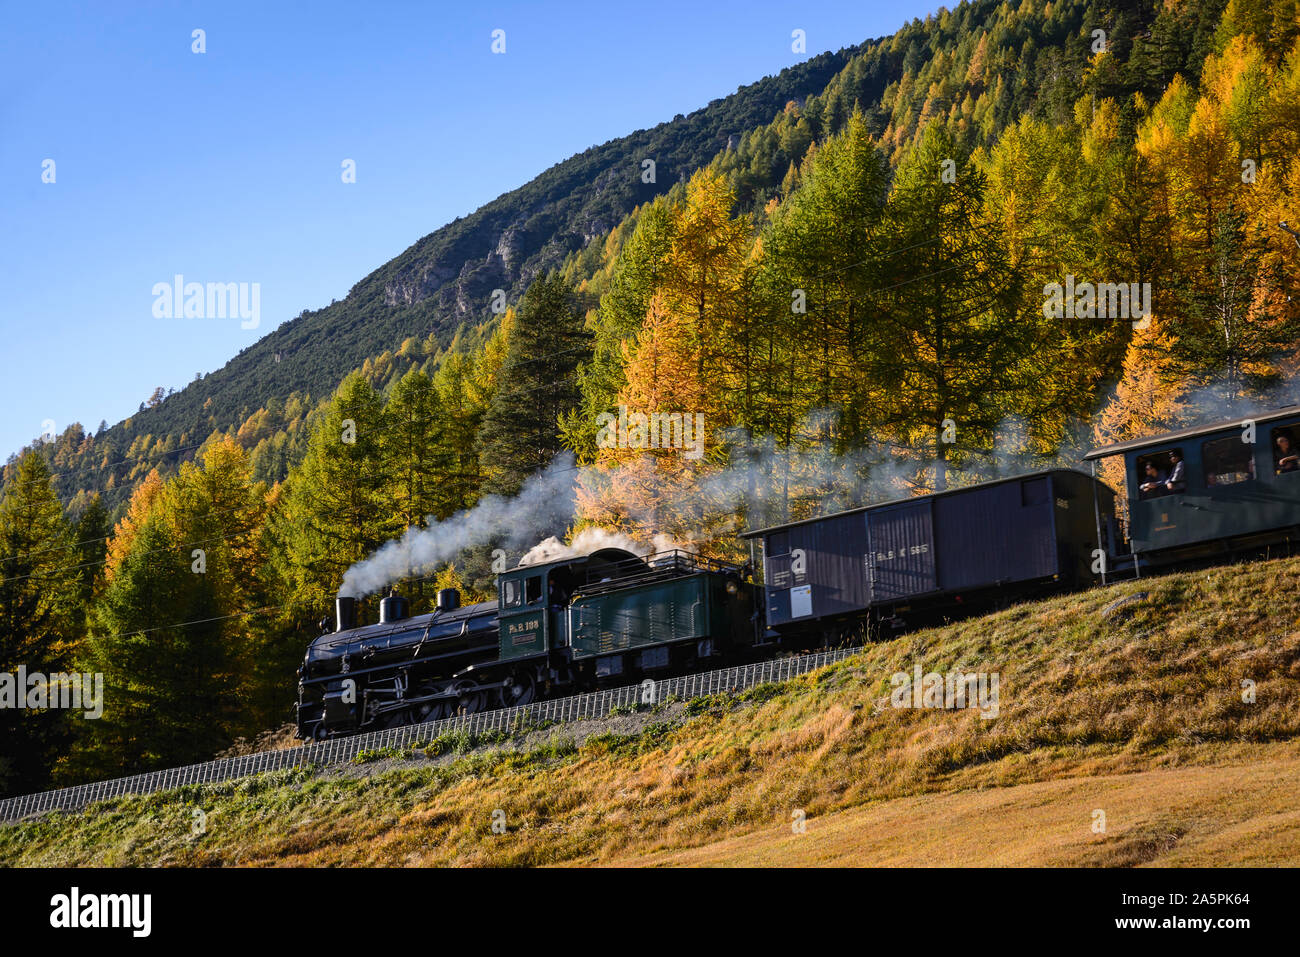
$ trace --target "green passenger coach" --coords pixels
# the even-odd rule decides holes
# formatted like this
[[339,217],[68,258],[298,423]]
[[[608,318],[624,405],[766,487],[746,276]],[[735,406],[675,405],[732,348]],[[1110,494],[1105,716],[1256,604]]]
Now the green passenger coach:
[[1161,564],[1188,557],[1229,553],[1239,548],[1276,543],[1288,545],[1300,535],[1300,408],[1292,407],[1099,448],[1085,455],[1087,461],[1122,455],[1125,465],[1129,540],[1132,553],[1146,563]]

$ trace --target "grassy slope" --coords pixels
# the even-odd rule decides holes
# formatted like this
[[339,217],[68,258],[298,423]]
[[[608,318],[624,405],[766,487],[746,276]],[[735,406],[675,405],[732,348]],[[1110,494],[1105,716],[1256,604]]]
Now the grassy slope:
[[[1063,778],[1008,787],[985,787],[876,802],[811,820],[802,834],[781,823],[699,847],[657,853],[622,862],[663,866],[731,865],[736,866],[1133,866],[1271,866],[1300,864],[1300,746],[1294,743],[1239,746],[1216,754],[1214,765],[1165,767],[1140,773]],[[1105,831],[1095,832],[1092,826],[1095,810],[1105,812]]]
[[[425,754],[390,757],[340,773],[300,771],[101,804],[86,812],[0,828],[0,864],[210,864],[873,863],[1299,863],[1300,821],[1291,798],[1300,779],[1300,558],[1181,574],[1058,598],[875,645],[846,662],[787,683],[609,722],[607,731],[575,741],[566,727],[549,728],[510,748],[441,740]],[[897,710],[889,706],[890,675],[919,661],[925,670],[1000,671],[1000,715],[986,722],[974,712]],[[1102,612],[1114,599],[1146,590],[1150,595],[1106,617]],[[206,834],[190,835],[194,807],[208,813]],[[1107,833],[1092,834],[1092,810],[1107,810]],[[794,808],[808,816],[805,834],[790,833]],[[492,814],[503,810],[508,833],[492,834]],[[1241,681],[1254,680],[1256,702],[1242,702]]]

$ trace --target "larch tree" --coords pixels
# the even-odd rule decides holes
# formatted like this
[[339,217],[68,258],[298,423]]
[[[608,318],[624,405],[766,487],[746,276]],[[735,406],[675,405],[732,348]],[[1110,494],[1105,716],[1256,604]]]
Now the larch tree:
[[933,123],[898,171],[889,198],[886,232],[892,283],[865,296],[880,326],[872,359],[872,377],[881,384],[884,424],[899,445],[911,449],[914,464],[934,463],[933,488],[946,488],[950,459],[965,465],[973,453],[991,450],[1009,402],[1028,397],[1035,384],[1026,377],[1026,362],[1036,351],[1035,323],[1025,313],[1041,302],[1026,297],[1022,278],[1011,264],[997,227],[983,213],[984,174],[962,160],[947,130]]
[[417,368],[412,368],[395,385],[386,404],[388,427],[384,434],[383,451],[392,480],[390,499],[402,525],[423,527],[429,517],[443,518],[447,516],[445,497],[439,488],[443,479],[452,469],[449,452],[451,443],[443,440],[441,434],[448,426],[438,391],[430,377]]
[[585,461],[593,460],[596,451],[597,419],[603,413],[616,411],[618,395],[626,382],[624,369],[628,354],[625,347],[635,341],[652,299],[665,277],[676,225],[671,205],[663,196],[635,211],[636,225],[627,241],[617,252],[607,290],[601,297],[592,328],[592,356],[577,369],[582,404],[566,416],[563,423],[564,440]]
[[855,111],[843,132],[808,152],[801,168],[798,188],[772,214],[772,225],[763,239],[764,285],[772,301],[766,317],[778,341],[769,344],[770,352],[784,351],[788,357],[784,372],[768,367],[778,378],[768,378],[764,391],[779,401],[765,403],[766,418],[777,417],[782,421],[762,423],[788,445],[794,438],[794,428],[814,410],[836,410],[839,430],[833,440],[842,448],[860,447],[869,441],[873,420],[873,390],[864,362],[871,349],[872,319],[860,292],[881,284],[881,230],[890,176],[886,160],[869,133],[863,116]]
[[382,453],[388,424],[382,399],[359,372],[345,379],[313,431],[304,460],[288,479],[282,506],[271,518],[281,549],[276,561],[282,577],[289,584],[294,602],[308,617],[330,608],[345,571],[402,530],[386,494],[393,484]]

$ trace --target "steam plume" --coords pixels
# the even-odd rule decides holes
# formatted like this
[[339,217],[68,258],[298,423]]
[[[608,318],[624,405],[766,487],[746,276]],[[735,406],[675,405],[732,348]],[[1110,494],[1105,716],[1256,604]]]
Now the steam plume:
[[526,480],[518,494],[511,498],[494,495],[485,496],[473,507],[423,529],[411,527],[400,538],[389,542],[346,572],[339,592],[341,596],[361,597],[375,592],[418,571],[449,561],[464,549],[495,541],[507,549],[521,549],[546,535],[561,532],[571,523],[574,511],[574,486],[576,474],[572,455],[560,455],[545,469]]

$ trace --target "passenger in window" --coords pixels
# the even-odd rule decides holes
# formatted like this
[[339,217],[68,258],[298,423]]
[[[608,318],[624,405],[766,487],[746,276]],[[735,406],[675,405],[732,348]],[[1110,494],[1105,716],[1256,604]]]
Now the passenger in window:
[[1186,473],[1183,458],[1179,450],[1172,450],[1169,454],[1173,465],[1165,485],[1169,493],[1182,493],[1186,488]]
[[1153,461],[1148,461],[1145,466],[1145,481],[1139,487],[1144,496],[1148,498],[1163,494],[1166,478],[1164,473],[1160,472]]
[[1291,439],[1286,433],[1278,435],[1275,440],[1278,450],[1277,470],[1278,474],[1300,470],[1300,458]]

